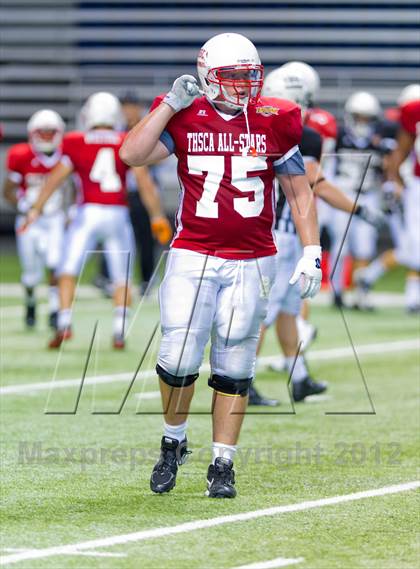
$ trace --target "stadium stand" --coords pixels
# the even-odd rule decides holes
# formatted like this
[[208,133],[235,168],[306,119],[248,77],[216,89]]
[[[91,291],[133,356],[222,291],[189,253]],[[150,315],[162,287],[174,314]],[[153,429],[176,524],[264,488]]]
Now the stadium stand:
[[401,0],[397,3],[388,0],[340,1],[342,2],[301,0],[295,2],[240,0],[214,0],[210,2],[158,0],[154,1],[108,1],[2,0],[0,4],[1,75],[3,84],[0,93],[0,121],[3,125],[6,142],[16,141],[24,136],[27,117],[42,106],[54,107],[72,125],[80,102],[95,89],[109,89],[117,93],[128,86],[136,87],[144,99],[149,100],[158,92],[165,89],[179,73],[194,72],[194,62],[199,46],[212,34],[230,30],[245,34],[257,44],[267,70],[287,60],[302,59],[317,67],[324,85],[321,105],[339,112],[350,90],[363,87],[373,91],[385,105],[394,103],[396,95],[406,83],[412,81],[420,58],[418,26],[419,2]]

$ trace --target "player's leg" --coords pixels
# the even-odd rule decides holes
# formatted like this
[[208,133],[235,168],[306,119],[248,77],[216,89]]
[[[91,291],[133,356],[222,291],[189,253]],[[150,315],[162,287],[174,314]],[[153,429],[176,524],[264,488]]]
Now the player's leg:
[[248,391],[255,373],[256,353],[261,323],[266,315],[269,291],[274,279],[275,257],[266,257],[259,260],[224,262],[222,274],[222,287],[218,294],[215,320],[212,331],[211,361],[211,375],[208,385],[214,389],[213,402],[213,460],[208,470],[208,493],[209,497],[231,498],[236,495],[233,462],[241,428],[248,401]]
[[[378,233],[376,228],[359,218],[355,217],[352,220],[349,233],[349,244],[354,261],[353,263],[354,273],[354,282],[356,285],[355,291],[356,295],[354,307],[361,310],[372,310],[373,308],[369,290],[361,287],[357,286],[357,277],[361,270],[366,268],[375,256],[377,251],[377,237]],[[378,204],[377,196],[373,193],[361,196],[360,200],[361,204],[373,208],[377,208]]]
[[405,304],[407,312],[417,314],[420,310],[420,212],[419,185],[416,180],[405,189],[403,194],[404,208],[404,224],[405,228],[404,235],[401,246],[397,252],[397,257],[408,269],[405,291]]
[[[329,276],[333,290],[333,304],[337,307],[341,307],[344,305],[343,300],[343,280],[344,260],[347,253],[347,236],[345,240],[346,230],[349,218],[349,214],[338,210],[334,210],[332,223],[331,224],[331,237],[332,243],[330,259],[330,274]],[[354,220],[350,222],[353,224]]]
[[299,342],[298,329],[296,320],[299,312],[300,296],[293,292],[286,301],[284,310],[279,315],[276,322],[276,331],[278,340],[284,353],[287,370],[291,381],[292,395],[295,402],[303,401],[307,396],[322,393],[328,388],[325,382],[314,381],[310,374],[303,354],[301,350],[301,343]]
[[49,324],[52,329],[58,329],[58,313],[60,304],[59,300],[58,279],[56,274],[63,248],[63,244],[65,221],[65,217],[63,212],[59,212],[45,219],[46,228],[45,226],[46,237],[48,241],[48,245],[45,252],[45,264],[48,270],[49,286],[48,294],[49,314]]
[[58,277],[60,308],[58,316],[58,323],[56,335],[52,339],[49,344],[50,348],[54,349],[59,347],[63,341],[71,337],[72,309],[76,285],[76,279],[88,257],[90,251],[95,247],[97,239],[97,226],[101,219],[100,212],[93,206],[89,205],[85,205],[78,208],[76,215],[70,224],[64,236],[60,262],[57,271]]
[[186,434],[188,413],[194,390],[194,383],[198,376],[199,368],[202,362],[205,346],[208,340],[214,316],[218,285],[216,266],[218,262],[215,258],[183,250],[172,249],[169,254],[165,274],[159,292],[162,337],[156,369],[160,379],[160,386],[164,418],[164,431],[161,443],[161,456],[152,473],[150,484],[152,491],[159,493],[170,491],[175,485],[178,467],[187,457],[187,439]]
[[114,309],[113,324],[113,348],[122,350],[125,346],[125,336],[128,325],[129,311],[131,304],[131,278],[133,265],[135,258],[135,247],[134,236],[131,224],[129,218],[128,210],[120,207],[114,207],[107,210],[107,220],[106,237],[104,241],[104,252],[113,290]]
[[[276,233],[278,252],[275,257],[276,269],[276,277],[270,291],[267,308],[267,314],[260,328],[260,334],[257,347],[257,357],[259,356],[267,331],[275,321],[282,307],[282,303],[288,284],[288,279],[293,272],[294,267],[291,267],[290,259],[293,255],[292,249],[296,236],[291,236],[277,232]],[[276,406],[280,403],[278,400],[265,397],[260,393],[255,384],[255,378],[249,388],[249,405]],[[270,364],[269,368],[274,371],[283,371],[284,360],[281,355],[280,358]]]
[[[42,278],[42,268],[41,259],[38,253],[37,246],[37,242],[39,238],[39,223],[37,222],[22,233],[16,232],[16,238],[17,248],[21,270],[21,282],[25,291],[25,324],[30,328],[34,326],[36,322],[36,309],[35,288]],[[16,220],[16,229],[18,229],[23,220],[19,215]]]

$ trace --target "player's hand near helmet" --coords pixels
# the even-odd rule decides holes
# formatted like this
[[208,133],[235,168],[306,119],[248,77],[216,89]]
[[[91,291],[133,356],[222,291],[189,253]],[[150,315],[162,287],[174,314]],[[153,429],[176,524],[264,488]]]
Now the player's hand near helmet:
[[387,223],[386,215],[379,209],[371,208],[365,205],[359,205],[356,209],[355,214],[363,220],[377,229],[380,229],[386,225]]
[[152,218],[151,223],[152,234],[158,242],[162,245],[166,245],[170,240],[173,234],[171,226],[167,218],[163,216],[157,216]]
[[176,112],[188,107],[196,97],[200,96],[200,92],[198,83],[195,77],[190,75],[182,75],[174,81],[171,91],[170,90],[162,101],[167,104]]
[[322,277],[321,264],[321,247],[317,245],[305,246],[303,250],[303,255],[297,264],[294,272],[288,284],[295,285],[298,281],[300,282],[301,298],[308,298],[313,297],[320,291]]

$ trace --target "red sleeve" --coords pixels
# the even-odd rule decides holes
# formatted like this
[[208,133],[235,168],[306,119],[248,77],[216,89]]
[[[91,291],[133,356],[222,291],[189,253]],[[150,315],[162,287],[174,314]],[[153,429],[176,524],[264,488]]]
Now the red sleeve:
[[288,101],[282,101],[287,104],[281,105],[283,107],[276,118],[274,132],[280,152],[284,154],[294,147],[299,145],[301,141],[303,128],[302,122],[301,111],[300,107],[295,104]]
[[416,125],[420,120],[420,101],[416,100],[408,103],[401,107],[401,124],[404,130],[413,135],[417,134],[416,133]]
[[165,94],[160,94],[160,95],[156,97],[152,103],[151,108],[150,106],[149,112],[151,112],[157,108],[161,103],[163,100],[165,96]]
[[6,166],[7,170],[21,173],[21,163],[20,158],[21,154],[19,151],[19,147],[13,145],[8,151],[6,157]]
[[76,165],[78,161],[80,153],[81,147],[81,142],[84,137],[84,133],[74,132],[70,132],[64,135],[62,143],[62,156],[61,161],[66,164],[72,165],[76,169]]
[[320,134],[322,138],[332,138],[336,141],[338,133],[337,122],[334,116],[330,113],[322,109],[314,108],[307,111],[305,118],[305,124],[315,130]]

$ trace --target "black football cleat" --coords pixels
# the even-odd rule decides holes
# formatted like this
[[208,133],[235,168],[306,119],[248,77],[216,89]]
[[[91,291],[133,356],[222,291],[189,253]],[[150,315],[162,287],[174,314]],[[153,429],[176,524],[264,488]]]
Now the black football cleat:
[[235,474],[233,468],[233,462],[227,458],[217,457],[214,464],[209,465],[207,476],[207,488],[206,495],[211,498],[235,498],[237,493],[235,487]]
[[169,437],[163,436],[161,442],[161,452],[160,457],[153,469],[150,481],[150,487],[152,491],[159,494],[171,491],[175,486],[178,466],[184,464],[188,455],[192,452],[187,450],[187,438],[180,443],[175,439]]
[[292,382],[292,394],[294,402],[299,402],[303,401],[306,397],[310,395],[314,395],[322,393],[327,389],[328,385],[324,382],[315,382],[308,376],[303,380],[299,382]]
[[274,407],[279,405],[281,403],[275,399],[270,399],[265,397],[261,395],[252,384],[249,388],[249,398],[248,405],[253,406],[265,406]]
[[35,304],[27,304],[26,307],[25,321],[26,325],[28,328],[32,328],[35,326],[36,322],[36,311]]

